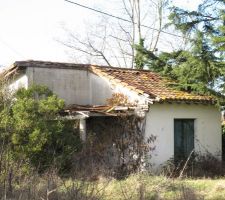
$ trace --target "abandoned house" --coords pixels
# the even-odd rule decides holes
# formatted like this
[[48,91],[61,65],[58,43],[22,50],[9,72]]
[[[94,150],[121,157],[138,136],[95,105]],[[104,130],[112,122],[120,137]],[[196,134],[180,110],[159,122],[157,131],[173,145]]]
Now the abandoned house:
[[[33,84],[45,85],[61,98],[65,100],[67,107],[67,112],[75,117],[80,117],[80,129],[84,141],[85,139],[86,120],[92,116],[111,116],[110,111],[114,109],[121,112],[125,110],[133,112],[140,116],[145,120],[144,126],[144,137],[147,138],[151,135],[156,136],[154,152],[152,152],[151,161],[155,166],[159,166],[171,158],[175,158],[181,155],[186,157],[191,153],[193,149],[197,152],[209,153],[221,159],[221,115],[219,109],[214,106],[215,102],[213,98],[208,96],[202,96],[176,90],[171,86],[169,81],[157,74],[146,70],[139,70],[99,66],[82,64],[62,63],[38,61],[17,61],[4,72],[6,77],[10,80],[10,89],[15,90],[21,87],[28,87]],[[120,94],[124,95],[129,103],[124,103],[124,105],[110,106],[108,101],[114,94]]]

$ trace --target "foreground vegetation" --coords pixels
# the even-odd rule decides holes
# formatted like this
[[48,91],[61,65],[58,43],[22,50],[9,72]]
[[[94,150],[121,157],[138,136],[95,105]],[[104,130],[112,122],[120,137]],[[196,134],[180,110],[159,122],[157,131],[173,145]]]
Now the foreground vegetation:
[[225,179],[174,179],[168,178],[164,176],[155,176],[137,175],[133,175],[123,181],[112,181],[106,189],[105,199],[150,199],[193,199],[191,200],[198,199],[225,199]]
[[[128,118],[119,118],[117,122],[114,118],[114,128],[117,127],[117,135],[112,128],[112,132],[107,132],[112,121],[104,121],[105,126],[99,126],[98,121],[89,122],[93,128],[98,128],[98,136],[89,134],[94,137],[88,138],[86,145],[81,142],[77,131],[75,122],[60,118],[59,114],[64,108],[64,102],[51,92],[48,88],[41,86],[33,86],[26,90],[21,88],[14,94],[5,91],[5,86],[3,82],[0,92],[0,199],[31,200],[124,200],[142,200],[161,199],[176,200],[189,199],[193,200],[198,199],[225,199],[225,179],[220,178],[214,179],[190,179],[184,178],[187,174],[193,176],[222,177],[225,173],[221,162],[209,156],[205,157],[198,157],[198,162],[191,163],[191,175],[186,169],[186,165],[182,166],[181,171],[177,173],[179,178],[175,178],[174,168],[171,168],[172,176],[166,172],[167,176],[153,176],[147,173],[138,174],[137,172],[141,170],[142,159],[146,152],[151,152],[154,148],[154,137],[150,137],[148,143],[143,143],[141,131],[137,129],[138,119],[130,117]],[[112,141],[113,139],[117,152],[118,158],[125,158],[126,153],[132,146],[132,151],[129,151],[129,158],[127,162],[122,161],[117,163],[107,165],[107,160],[104,156],[105,150]],[[125,140],[120,133],[121,126],[127,140]],[[138,156],[135,162],[132,155]]]
[[5,195],[4,191],[0,190],[0,199],[22,199],[24,200],[33,199],[31,200],[40,199],[79,200],[152,200],[156,199],[171,200],[194,200],[196,199],[217,200],[225,199],[225,179],[220,178],[216,179],[190,179],[186,178],[182,179],[174,179],[163,176],[153,176],[146,174],[140,174],[130,175],[127,179],[121,180],[100,178],[97,180],[87,181],[68,178],[61,178],[53,173],[49,173],[41,177],[33,175],[25,178],[19,185],[15,185],[15,187],[11,194]]
[[[186,166],[182,167],[180,172],[177,173],[179,178],[170,178],[177,176],[172,167],[172,176],[166,172],[167,176],[153,176],[150,174],[139,174],[141,163],[141,158],[148,152],[154,149],[154,137],[150,138],[148,143],[142,145],[142,135],[137,127],[138,119],[134,118],[118,118],[119,124],[114,118],[114,126],[118,127],[116,135],[112,128],[112,133],[107,131],[111,121],[104,121],[105,126],[101,126],[95,121],[92,122],[92,128],[101,127],[101,130],[96,131],[99,135],[94,137],[83,147],[75,127],[76,123],[59,118],[59,112],[63,110],[65,103],[45,87],[41,86],[34,86],[26,90],[21,88],[14,94],[7,96],[3,85],[0,91],[0,132],[0,199],[31,200],[134,200],[169,199],[167,200],[197,199],[225,199],[225,179],[220,178],[216,179],[189,179],[183,178],[187,175],[192,176],[222,177],[225,173],[221,162],[209,156],[198,157],[198,162],[191,165],[191,173],[186,170]],[[104,154],[108,144],[111,144],[109,137],[114,141],[117,152],[118,158],[123,158],[130,147],[134,148],[129,152],[130,158],[126,164],[123,160],[114,166],[106,164]],[[128,140],[121,140],[120,131],[121,125]],[[138,155],[138,159],[134,162],[133,155]],[[132,146],[144,146],[144,148],[136,148]],[[105,138],[105,142],[100,142]]]

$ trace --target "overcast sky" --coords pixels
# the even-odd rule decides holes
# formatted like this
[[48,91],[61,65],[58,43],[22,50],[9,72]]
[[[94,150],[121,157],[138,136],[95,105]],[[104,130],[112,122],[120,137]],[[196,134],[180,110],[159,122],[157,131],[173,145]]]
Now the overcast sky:
[[[42,60],[66,62],[71,62],[67,52],[69,50],[57,42],[56,39],[65,37],[65,33],[61,28],[65,26],[78,31],[80,35],[84,30],[84,26],[85,22],[94,23],[99,16],[95,13],[68,3],[63,0],[0,0],[0,24],[1,28],[0,35],[0,65],[8,66],[17,60],[27,60],[31,59],[36,60]],[[117,9],[116,7],[115,0],[71,0],[72,1],[84,4],[110,13]],[[174,2],[177,6],[181,6],[192,9],[196,8],[200,0],[174,0]]]

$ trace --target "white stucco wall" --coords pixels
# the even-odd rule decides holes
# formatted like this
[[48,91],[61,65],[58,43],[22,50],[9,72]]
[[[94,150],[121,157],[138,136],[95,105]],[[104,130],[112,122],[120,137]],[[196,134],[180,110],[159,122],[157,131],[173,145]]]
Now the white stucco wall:
[[222,145],[220,117],[221,117],[219,110],[214,106],[209,105],[181,104],[155,104],[150,106],[150,109],[146,117],[146,137],[149,137],[151,134],[157,136],[155,143],[156,149],[152,152],[152,156],[151,161],[154,167],[158,167],[165,162],[174,156],[174,119],[178,118],[185,119],[195,119],[194,125],[195,143],[195,151],[203,153],[207,151],[220,158]]
[[9,90],[10,92],[14,92],[20,88],[28,88],[28,78],[26,74],[24,74],[22,75],[17,77],[10,81],[11,83],[9,85]]
[[112,94],[113,94],[113,90],[110,84],[110,83],[98,76],[89,72],[90,81],[89,82],[90,86],[88,91],[85,92],[89,92],[91,97],[90,105],[103,105],[107,104],[107,99],[111,98]]
[[28,67],[27,72],[29,85],[35,84],[39,84],[47,86],[50,89],[60,97],[64,99],[67,105],[71,104],[88,105],[99,105],[104,104],[105,99],[110,98],[112,93],[109,85],[99,80],[99,77],[87,71],[86,69],[82,70],[67,69],[51,68],[38,68]]
[[38,84],[45,85],[60,97],[64,99],[67,105],[71,104],[88,105],[103,105],[107,104],[107,99],[111,98],[113,93],[122,93],[128,96],[129,100],[133,102],[137,102],[141,104],[146,104],[145,98],[142,97],[135,92],[123,87],[118,84],[113,84],[108,80],[104,78],[98,76],[88,71],[84,67],[84,70],[80,69],[67,69],[51,68],[47,68],[29,67],[26,72],[28,79],[29,86],[33,84]]
[[47,87],[55,93],[61,98],[65,100],[66,104],[81,103],[81,101],[83,105],[85,105],[90,103],[90,95],[85,91],[89,90],[89,83],[88,74],[86,70],[74,70],[70,69],[64,70],[66,69],[50,68],[38,68],[28,67],[27,71],[29,86],[33,84],[38,84],[47,86]]

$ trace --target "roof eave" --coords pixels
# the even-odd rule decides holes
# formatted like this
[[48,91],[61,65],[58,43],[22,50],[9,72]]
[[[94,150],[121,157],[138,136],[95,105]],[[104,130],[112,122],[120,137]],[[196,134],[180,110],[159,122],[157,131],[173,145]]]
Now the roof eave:
[[218,102],[214,99],[204,100],[191,99],[193,100],[189,99],[164,99],[156,98],[153,103],[175,103],[182,104],[180,103],[191,104],[197,104],[210,105],[214,105]]

